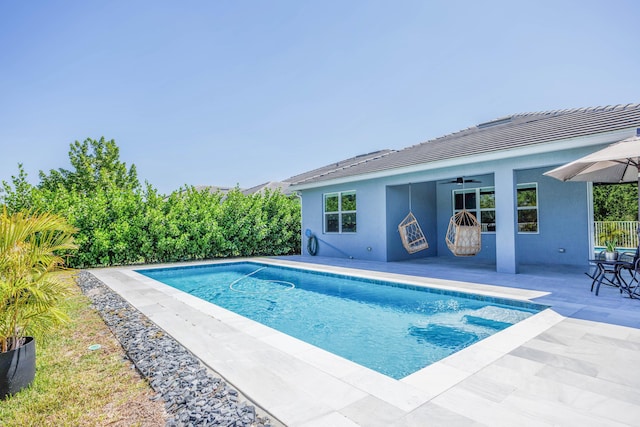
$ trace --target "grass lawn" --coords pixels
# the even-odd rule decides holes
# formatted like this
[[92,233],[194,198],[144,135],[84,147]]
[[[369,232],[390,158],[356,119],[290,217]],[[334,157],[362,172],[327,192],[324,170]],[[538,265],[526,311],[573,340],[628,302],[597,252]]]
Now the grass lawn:
[[[36,342],[36,378],[30,388],[0,402],[0,426],[158,426],[166,425],[163,400],[152,401],[153,391],[125,357],[123,349],[70,276],[69,282],[74,294],[65,304],[71,321],[59,328],[59,333],[45,342]],[[102,348],[92,351],[87,347],[98,343]]]

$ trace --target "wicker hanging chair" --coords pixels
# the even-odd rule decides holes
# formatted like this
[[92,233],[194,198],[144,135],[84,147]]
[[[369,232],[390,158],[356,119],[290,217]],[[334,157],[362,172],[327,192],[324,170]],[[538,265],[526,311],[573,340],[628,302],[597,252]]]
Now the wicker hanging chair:
[[446,242],[448,247],[455,256],[475,256],[481,249],[481,227],[475,216],[465,209],[463,209],[451,217],[446,236]]
[[409,184],[409,213],[398,226],[398,230],[401,237],[402,243],[407,252],[411,254],[428,248],[429,246],[426,237],[425,237],[417,220],[411,210],[411,184]]
[[411,254],[428,248],[429,246],[427,241],[421,229],[419,224],[413,214],[410,212],[398,226],[398,230],[400,234],[404,248]]

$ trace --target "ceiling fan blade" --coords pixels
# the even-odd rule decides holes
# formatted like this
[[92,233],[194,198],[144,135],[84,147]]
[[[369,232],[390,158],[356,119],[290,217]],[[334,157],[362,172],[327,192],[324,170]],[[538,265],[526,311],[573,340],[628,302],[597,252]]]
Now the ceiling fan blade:
[[448,181],[439,182],[442,184],[457,184],[461,185],[467,183],[479,183],[483,182],[478,180],[472,179],[466,179],[462,177],[458,177],[458,178]]

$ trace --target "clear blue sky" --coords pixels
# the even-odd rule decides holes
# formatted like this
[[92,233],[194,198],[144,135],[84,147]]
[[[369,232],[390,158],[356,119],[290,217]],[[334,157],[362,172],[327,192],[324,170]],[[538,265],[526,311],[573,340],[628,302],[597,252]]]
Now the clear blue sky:
[[68,150],[72,141],[104,137],[118,143],[122,162],[136,165],[140,179],[167,193],[185,184],[248,187],[272,180],[280,180],[348,157],[385,148],[399,149],[512,113],[640,102],[640,3],[634,0],[442,1],[161,1],[28,1],[0,0],[0,180],[10,180],[22,162],[33,184],[38,183],[38,171],[69,167]]

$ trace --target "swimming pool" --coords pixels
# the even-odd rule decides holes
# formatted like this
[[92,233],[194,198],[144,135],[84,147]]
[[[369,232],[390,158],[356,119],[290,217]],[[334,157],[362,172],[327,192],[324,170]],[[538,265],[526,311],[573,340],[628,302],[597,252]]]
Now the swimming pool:
[[536,304],[395,283],[251,262],[236,262],[210,265],[137,270],[141,274],[176,288],[396,379],[403,378],[474,343],[533,315],[547,307]]

